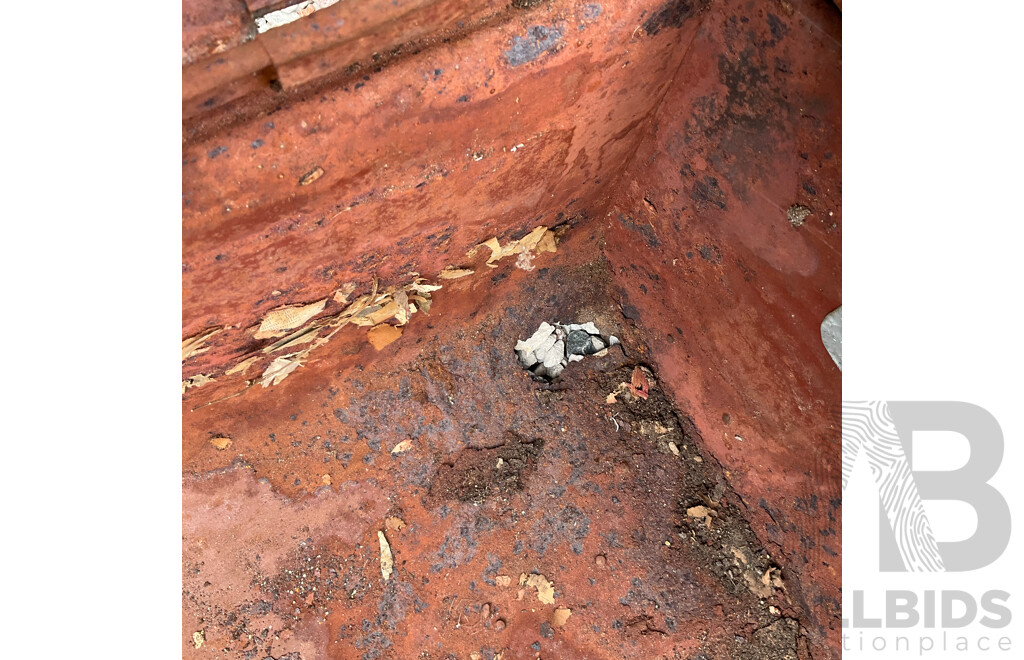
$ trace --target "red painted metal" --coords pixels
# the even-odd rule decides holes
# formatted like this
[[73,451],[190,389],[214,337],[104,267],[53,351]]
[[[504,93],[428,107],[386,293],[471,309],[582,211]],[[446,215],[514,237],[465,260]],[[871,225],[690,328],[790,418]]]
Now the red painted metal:
[[[839,425],[840,375],[819,340],[818,323],[841,302],[841,18],[829,2],[574,2],[556,0],[509,7],[486,2],[342,3],[247,41],[235,20],[183,9],[183,175],[183,337],[220,325],[211,349],[183,363],[183,378],[205,373],[217,379],[184,395],[183,651],[197,656],[191,633],[204,630],[206,650],[310,657],[504,656],[542,657],[753,657],[786,647],[797,657],[839,657],[840,543]],[[603,399],[587,400],[612,363],[567,370],[565,391],[543,392],[516,366],[511,347],[544,320],[593,320],[620,333],[632,361],[652,366],[660,390],[693,425],[697,444],[786,583],[767,605],[733,592],[678,533],[689,525],[681,505],[692,485],[670,455],[646,450],[615,430]],[[376,352],[357,328],[347,328],[281,384],[196,409],[239,388],[244,378],[224,373],[256,346],[249,330],[275,307],[327,298],[345,282],[400,282],[412,270],[431,278],[446,265],[470,265],[466,250],[489,237],[518,238],[538,224],[567,226],[558,254],[538,256],[535,271],[521,271],[506,260],[438,291],[429,317],[414,316],[399,341]],[[445,464],[501,443],[509,431],[545,440],[518,492],[477,505],[430,494]],[[536,571],[555,581],[556,603],[574,610],[565,627],[551,628],[549,605],[517,598],[519,574]],[[402,517],[407,527],[386,531],[396,556],[396,581],[381,581],[376,534],[387,516]],[[786,215],[794,203],[813,210],[798,227]],[[394,459],[389,448],[409,437],[416,449]],[[217,434],[232,438],[225,450],[209,443]],[[492,583],[496,574],[514,578],[508,589]],[[324,173],[306,186],[300,183],[316,167]]]

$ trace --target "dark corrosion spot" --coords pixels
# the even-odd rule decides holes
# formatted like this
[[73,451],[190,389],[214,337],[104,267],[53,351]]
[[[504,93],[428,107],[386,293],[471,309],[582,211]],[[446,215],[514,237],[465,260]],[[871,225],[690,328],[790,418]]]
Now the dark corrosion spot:
[[704,0],[669,0],[643,24],[644,31],[649,35],[655,35],[665,28],[680,28],[686,19],[704,9]]

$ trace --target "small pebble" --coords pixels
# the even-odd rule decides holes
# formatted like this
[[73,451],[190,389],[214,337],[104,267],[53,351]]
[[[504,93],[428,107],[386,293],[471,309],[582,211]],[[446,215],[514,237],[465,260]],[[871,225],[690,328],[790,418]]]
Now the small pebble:
[[492,626],[495,631],[500,631],[504,629],[506,625],[504,619],[497,619]]
[[595,558],[595,564],[599,567],[605,567],[607,561],[604,555],[599,554]]

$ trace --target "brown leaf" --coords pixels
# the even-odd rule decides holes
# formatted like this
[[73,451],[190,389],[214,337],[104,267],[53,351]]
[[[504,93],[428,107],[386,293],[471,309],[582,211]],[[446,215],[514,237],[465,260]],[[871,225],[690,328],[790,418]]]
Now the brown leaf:
[[210,439],[210,443],[218,450],[223,450],[232,444],[232,440],[230,438],[222,436],[217,436]]
[[380,560],[382,576],[385,581],[389,579],[393,572],[393,567],[394,563],[392,551],[383,531],[377,531],[380,549]]
[[406,523],[401,518],[394,516],[390,516],[385,519],[385,525],[386,529],[393,531],[399,531],[405,527]]
[[401,328],[385,324],[372,327],[368,332],[368,339],[375,349],[379,351],[386,346],[400,338],[403,332]]
[[647,399],[649,394],[649,382],[642,370],[639,366],[636,366],[632,374],[632,383],[631,381],[632,391],[641,398]]
[[271,310],[264,319],[254,335],[254,339],[263,339],[283,336],[289,331],[302,325],[311,318],[321,312],[326,304],[326,298],[319,301],[305,305],[290,305]]
[[192,356],[209,350],[209,347],[205,345],[206,340],[225,329],[223,326],[216,328],[209,328],[204,330],[198,334],[186,339],[182,341],[182,362]]
[[474,271],[470,269],[457,268],[449,266],[447,267],[438,274],[438,279],[456,279],[470,275],[474,273]]
[[551,620],[551,624],[555,627],[563,627],[571,615],[572,611],[571,609],[563,607],[559,607],[554,610]]
[[275,385],[280,382],[301,365],[305,356],[290,356],[277,357],[268,367],[263,374],[261,378],[261,384],[265,388],[271,385]]

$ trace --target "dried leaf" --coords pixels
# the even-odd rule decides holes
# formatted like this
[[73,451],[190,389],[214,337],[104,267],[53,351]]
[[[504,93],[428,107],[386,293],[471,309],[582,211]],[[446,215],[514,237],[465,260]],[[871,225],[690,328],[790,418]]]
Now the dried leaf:
[[704,506],[695,506],[687,509],[687,516],[697,518],[704,518],[706,526],[710,528],[712,523],[712,517],[715,513],[711,510]]
[[211,347],[205,346],[206,340],[224,330],[224,327],[206,329],[198,334],[186,339],[182,341],[182,361],[183,361],[194,355],[207,351]]
[[317,338],[318,330],[324,325],[323,321],[317,321],[286,336],[263,349],[263,353],[269,353],[307,343],[311,342]]
[[415,282],[407,287],[407,291],[423,294],[427,294],[442,289],[443,285],[435,285],[423,284],[419,282]]
[[403,291],[399,291],[395,294],[394,301],[398,309],[395,315],[396,320],[398,325],[403,325],[407,323],[411,314],[408,295]]
[[412,442],[409,438],[398,443],[391,451],[391,455],[396,455],[407,451],[412,448]]
[[537,227],[528,234],[516,242],[516,251],[522,251],[533,250],[539,243],[542,238],[549,230],[544,226],[542,225]]
[[376,325],[396,316],[399,312],[399,306],[396,302],[392,300],[378,309],[369,313],[361,314],[357,317],[361,321],[368,321],[371,325]]
[[199,387],[215,380],[215,379],[207,375],[202,374],[198,374],[188,379],[182,381],[182,393],[184,394],[186,390],[195,387]]
[[232,375],[240,372],[244,374],[252,364],[259,360],[258,356],[253,356],[232,367],[225,372],[226,375]]
[[571,615],[572,611],[570,608],[560,607],[554,610],[551,620],[551,624],[555,627],[563,627]]
[[323,167],[317,166],[309,172],[302,176],[299,181],[299,186],[305,186],[314,182],[324,174]]
[[192,636],[192,641],[196,649],[200,649],[205,641],[205,632],[201,630],[193,633]]
[[554,233],[550,230],[545,232],[538,244],[536,250],[538,253],[547,252],[553,253],[557,251],[557,242]]
[[329,474],[325,474],[321,476],[321,481],[323,485],[331,485],[332,481],[332,479],[330,475]]
[[223,450],[232,444],[232,440],[230,438],[222,436],[217,436],[210,439],[210,443],[218,450]]
[[431,298],[414,294],[410,296],[410,300],[414,302],[418,309],[423,312],[428,314],[432,303]]
[[457,268],[449,266],[447,267],[438,274],[438,279],[456,279],[470,275],[474,273],[474,271],[470,269]]
[[405,527],[406,523],[401,518],[394,516],[390,516],[385,519],[385,525],[386,529],[393,531],[399,531]]
[[613,404],[617,402],[616,393],[612,393],[608,394],[606,398],[606,404]]
[[356,285],[350,282],[345,284],[337,291],[335,293],[333,297],[334,301],[343,304],[348,304],[348,296],[354,292]]
[[275,385],[280,382],[301,365],[305,356],[297,357],[290,355],[276,358],[268,367],[263,374],[261,378],[261,384],[265,388],[271,385]]
[[403,332],[401,328],[392,325],[382,324],[371,328],[368,332],[368,339],[375,349],[379,351],[386,346],[400,338]]
[[392,551],[383,531],[377,531],[380,548],[380,560],[382,576],[385,581],[389,579],[393,572],[393,567],[394,563]]
[[326,298],[319,301],[305,305],[290,305],[271,310],[263,320],[260,326],[254,335],[254,339],[264,339],[284,336],[288,331],[300,326],[323,310],[326,303]]
[[505,587],[510,586],[511,582],[511,577],[507,575],[497,575],[495,578],[495,582],[497,586]]
[[466,255],[471,258],[473,257],[479,247],[488,247],[491,251],[491,255],[486,262],[489,264],[501,258],[502,256],[502,249],[496,237],[494,237],[475,247]]
[[536,588],[539,601],[546,604],[554,604],[554,592],[553,583],[548,580],[544,575],[538,574],[531,574],[528,576],[521,576],[520,585]]

